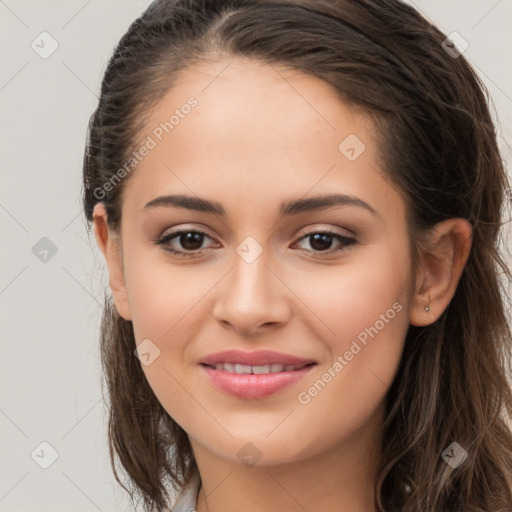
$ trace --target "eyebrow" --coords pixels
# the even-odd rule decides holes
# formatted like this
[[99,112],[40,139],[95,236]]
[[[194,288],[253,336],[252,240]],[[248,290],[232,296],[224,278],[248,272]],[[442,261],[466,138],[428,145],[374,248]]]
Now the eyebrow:
[[[342,194],[330,194],[304,199],[289,200],[280,204],[280,217],[318,210],[340,205],[356,206],[365,209],[377,217],[379,217],[378,213],[371,205],[359,198],[354,196]],[[147,203],[143,209],[144,212],[156,207],[177,207],[195,211],[220,215],[225,217],[226,213],[221,203],[197,197],[182,195],[164,195],[156,198]]]

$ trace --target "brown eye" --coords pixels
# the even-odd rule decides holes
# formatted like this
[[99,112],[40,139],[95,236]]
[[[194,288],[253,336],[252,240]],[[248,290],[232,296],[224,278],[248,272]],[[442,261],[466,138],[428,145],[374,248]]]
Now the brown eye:
[[[305,250],[311,250],[314,252],[334,253],[345,250],[347,247],[356,243],[355,239],[341,235],[331,231],[322,231],[318,232],[312,232],[302,237],[301,240],[308,240],[311,248]],[[341,248],[330,250],[330,249],[333,244],[333,239],[338,241],[342,246]]]
[[[182,230],[169,233],[157,240],[156,243],[163,246],[165,250],[179,256],[187,257],[196,255],[196,253],[202,252],[202,245],[205,238],[211,238],[207,235],[200,231],[188,229],[190,230]],[[176,249],[171,245],[171,241],[175,239],[181,248]]]

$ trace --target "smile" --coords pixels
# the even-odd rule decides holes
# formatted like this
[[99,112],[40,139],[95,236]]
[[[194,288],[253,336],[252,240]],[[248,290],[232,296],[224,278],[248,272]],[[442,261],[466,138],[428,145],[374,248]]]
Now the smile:
[[299,365],[270,364],[255,366],[241,364],[223,363],[217,363],[214,365],[205,365],[216,370],[223,370],[230,373],[243,374],[262,374],[277,373],[285,371],[294,371],[313,364],[315,363],[310,363]]

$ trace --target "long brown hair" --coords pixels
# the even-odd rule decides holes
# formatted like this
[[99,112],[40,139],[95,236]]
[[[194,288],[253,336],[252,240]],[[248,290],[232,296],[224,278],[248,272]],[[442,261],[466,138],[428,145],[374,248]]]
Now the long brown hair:
[[[332,84],[341,99],[370,114],[379,131],[381,167],[405,200],[414,267],[427,230],[442,220],[458,217],[467,219],[473,227],[471,252],[452,300],[438,320],[424,327],[410,326],[399,368],[387,395],[382,456],[375,488],[377,510],[389,512],[496,512],[512,509],[512,392],[507,377],[512,359],[507,294],[502,278],[511,278],[499,248],[501,216],[507,203],[508,181],[498,149],[487,91],[463,55],[455,56],[446,51],[445,35],[414,9],[398,0],[156,0],[129,28],[112,55],[103,78],[99,103],[90,120],[83,170],[83,205],[89,230],[95,203],[104,202],[112,231],[120,228],[122,192],[136,168],[110,187],[144,129],[145,114],[167,93],[179,72],[200,62],[243,57],[297,69]],[[120,317],[107,291],[101,326],[101,355],[108,392],[110,457],[116,479],[133,498],[142,498],[145,510],[163,511],[169,504],[168,488],[180,491],[198,469],[186,434],[157,401],[134,354],[135,342],[132,323]],[[455,470],[441,455],[455,441],[468,452],[467,459]],[[117,457],[129,479],[121,483],[115,465]]]

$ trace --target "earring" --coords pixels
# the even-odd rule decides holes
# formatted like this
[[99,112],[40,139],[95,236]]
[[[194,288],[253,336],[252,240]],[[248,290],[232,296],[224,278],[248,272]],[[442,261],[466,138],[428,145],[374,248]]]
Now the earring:
[[427,311],[428,313],[429,309],[429,306],[427,306],[426,308],[425,306],[425,311]]

